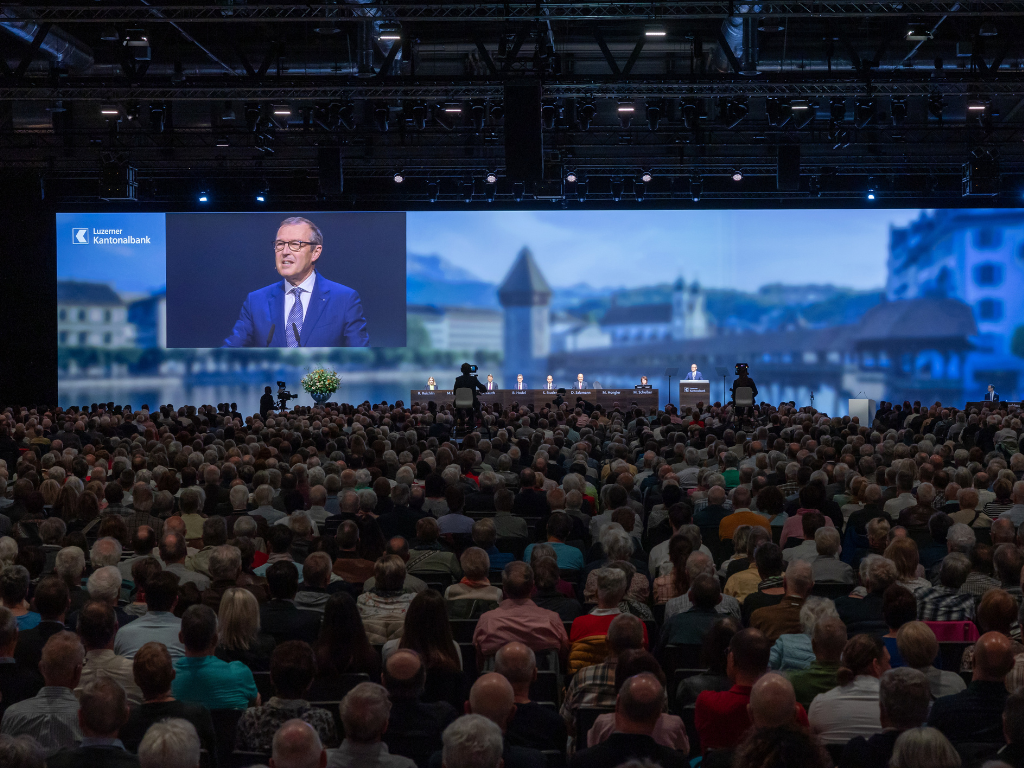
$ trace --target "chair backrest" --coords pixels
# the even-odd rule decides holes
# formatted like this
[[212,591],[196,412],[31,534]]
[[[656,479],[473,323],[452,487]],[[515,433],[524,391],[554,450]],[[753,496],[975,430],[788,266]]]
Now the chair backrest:
[[267,765],[269,762],[270,755],[265,753],[256,752],[234,751],[225,757],[220,764],[225,768],[249,768],[256,765]]
[[473,405],[473,389],[465,387],[460,387],[455,390],[455,408],[471,408]]
[[580,748],[584,748],[587,744],[587,735],[598,717],[603,714],[614,711],[614,708],[584,708],[580,707],[577,711],[575,720],[576,724],[576,741]]
[[753,390],[749,387],[737,387],[734,392],[734,404],[737,406],[753,406]]
[[934,632],[938,641],[967,642],[975,642],[980,636],[977,626],[971,621],[925,621],[926,625]]
[[853,589],[854,585],[834,582],[815,582],[814,586],[812,589],[812,595],[826,598],[834,600],[839,597],[848,596]]
[[219,761],[222,766],[234,750],[237,725],[244,710],[228,709],[210,709],[210,714],[215,733],[217,737],[217,749]]
[[272,682],[269,671],[252,671],[255,684],[263,702],[268,701],[275,693],[275,688]]
[[449,620],[454,640],[458,643],[471,643],[477,624],[477,620],[473,619],[467,620],[450,618]]

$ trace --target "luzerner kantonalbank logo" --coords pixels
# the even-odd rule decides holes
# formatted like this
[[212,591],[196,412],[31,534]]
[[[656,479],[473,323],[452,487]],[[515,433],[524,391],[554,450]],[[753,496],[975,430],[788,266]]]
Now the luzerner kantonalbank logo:
[[94,228],[80,227],[72,227],[72,243],[77,244],[122,245],[131,245],[152,244],[150,235],[137,236],[124,234],[124,229],[100,228]]

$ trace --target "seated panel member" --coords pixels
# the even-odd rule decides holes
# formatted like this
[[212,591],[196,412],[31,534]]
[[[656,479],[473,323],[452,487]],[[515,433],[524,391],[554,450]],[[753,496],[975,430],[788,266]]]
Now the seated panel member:
[[367,347],[369,343],[366,321],[358,292],[347,286],[328,280],[316,272],[315,266],[323,250],[323,235],[314,223],[302,217],[291,217],[283,221],[277,232],[274,244],[276,268],[284,280],[250,293],[241,308],[239,318],[230,335],[224,342],[224,347]]
[[436,388],[436,381],[432,376],[428,378],[427,386],[430,391],[434,391]]
[[555,389],[553,382],[553,376],[549,374],[546,378],[546,382],[545,389],[551,391]]
[[645,390],[649,390],[653,388],[649,385],[647,375],[642,375],[640,380],[640,384],[635,386],[634,389]]
[[513,388],[518,391],[524,391],[526,388],[523,376],[522,374],[517,374],[517,381],[516,386]]
[[497,389],[497,386],[494,384],[493,375],[488,373],[487,378],[487,382],[486,387],[487,391],[493,391]]
[[587,390],[590,386],[588,382],[584,380],[584,376],[581,372],[577,376],[577,390]]
[[685,375],[685,380],[704,380],[704,377],[701,371],[699,371],[697,366],[694,362],[690,367],[690,371]]

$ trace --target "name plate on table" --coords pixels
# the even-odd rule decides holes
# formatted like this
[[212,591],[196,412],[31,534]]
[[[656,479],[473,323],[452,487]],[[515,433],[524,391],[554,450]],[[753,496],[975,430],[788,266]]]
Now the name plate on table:
[[444,390],[440,389],[432,390],[427,389],[425,390],[413,390],[411,393],[413,397],[424,397],[428,398],[449,397],[454,398],[454,390]]

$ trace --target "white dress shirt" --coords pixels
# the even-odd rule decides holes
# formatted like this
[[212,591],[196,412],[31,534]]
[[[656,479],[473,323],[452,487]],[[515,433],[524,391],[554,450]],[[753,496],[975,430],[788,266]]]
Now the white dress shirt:
[[812,732],[826,744],[844,744],[856,736],[867,738],[881,731],[879,703],[879,679],[866,675],[858,675],[852,682],[817,695],[812,702],[808,711],[808,717]]
[[316,271],[314,270],[305,281],[296,286],[294,286],[286,280],[284,282],[285,298],[284,307],[284,328],[288,328],[288,317],[294,303],[295,297],[290,292],[293,288],[298,287],[302,289],[300,296],[302,307],[302,315],[304,320],[309,305],[316,278]]

